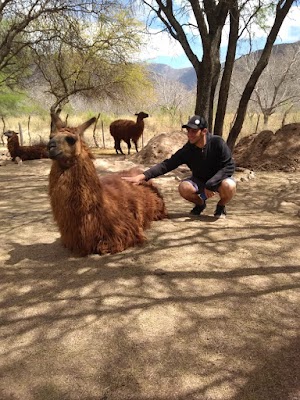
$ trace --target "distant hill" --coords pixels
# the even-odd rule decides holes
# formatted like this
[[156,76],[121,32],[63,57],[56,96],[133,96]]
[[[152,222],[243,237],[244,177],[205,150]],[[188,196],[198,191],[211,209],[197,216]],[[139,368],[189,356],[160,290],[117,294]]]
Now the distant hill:
[[196,85],[197,81],[196,78],[196,74],[193,67],[178,69],[173,68],[165,64],[153,63],[148,65],[148,67],[149,71],[160,75],[166,76],[171,80],[177,81],[181,83],[186,86],[187,89],[189,90],[193,89]]
[[[158,74],[166,76],[171,80],[177,81],[185,85],[188,90],[193,89],[196,85],[197,81],[195,72],[193,67],[178,69],[173,68],[165,64],[154,63],[148,65],[149,71]],[[280,44],[274,45],[271,57],[284,57],[291,48],[297,46],[298,46],[300,50],[300,41],[294,43]],[[239,65],[241,60],[247,58],[249,55],[245,55],[235,60],[235,68],[239,69]],[[260,55],[262,50],[257,51],[252,53],[257,55],[257,59]],[[248,72],[245,77],[245,80],[248,76]]]

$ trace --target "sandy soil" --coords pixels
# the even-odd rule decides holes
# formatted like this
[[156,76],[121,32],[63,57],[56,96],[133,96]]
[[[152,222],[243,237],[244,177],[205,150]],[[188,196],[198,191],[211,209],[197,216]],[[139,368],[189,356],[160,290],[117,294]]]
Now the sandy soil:
[[[216,220],[212,217],[216,200],[210,200],[204,216],[191,218],[188,214],[191,207],[177,195],[178,170],[155,180],[165,196],[170,219],[155,222],[147,232],[148,243],[114,255],[75,258],[61,246],[58,231],[52,219],[47,192],[47,181],[51,160],[34,160],[18,165],[10,163],[0,168],[0,265],[1,269],[0,400],[250,400],[300,400],[300,338],[299,334],[300,310],[300,252],[299,248],[300,172],[257,172],[251,181],[240,180],[236,196],[228,207],[228,219]],[[131,164],[126,157],[111,156],[97,159],[99,174],[123,169]]]

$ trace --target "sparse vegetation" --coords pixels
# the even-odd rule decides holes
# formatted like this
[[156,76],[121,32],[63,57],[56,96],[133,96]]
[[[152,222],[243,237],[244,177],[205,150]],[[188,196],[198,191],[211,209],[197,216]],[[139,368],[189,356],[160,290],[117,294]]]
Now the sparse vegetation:
[[[143,146],[145,146],[151,138],[164,132],[172,134],[172,132],[181,130],[182,122],[179,117],[171,120],[168,114],[157,113],[149,116],[146,121],[143,138]],[[33,115],[30,120],[30,135],[32,144],[48,140],[50,131],[50,115]],[[95,132],[100,149],[104,147],[102,139],[104,135],[105,149],[108,154],[115,154],[114,145],[114,141],[109,132],[109,125],[115,119],[114,115],[101,114]],[[23,114],[25,115],[5,117],[5,124],[7,129],[19,131],[19,126],[21,126],[23,134],[24,145],[29,145],[28,124],[28,114]],[[245,120],[242,132],[239,139],[264,129],[263,124],[263,118],[259,118],[259,114],[247,114]],[[89,112],[77,114],[69,114],[68,119],[70,125],[76,126],[80,121],[88,119],[96,115]],[[281,127],[282,118],[282,114],[274,114],[270,117],[269,124],[269,129],[275,131]],[[300,122],[300,112],[289,113],[286,123]],[[232,121],[233,115],[229,113],[226,117],[224,126],[225,140],[230,129],[230,122]],[[85,139],[89,146],[95,147],[95,143],[93,139],[93,134],[86,134]],[[131,114],[123,114],[122,117],[131,119]],[[184,121],[188,118],[189,114],[187,113],[182,117]],[[3,125],[0,129],[3,133]],[[139,147],[142,148],[142,140]],[[67,116],[64,113],[63,117]]]

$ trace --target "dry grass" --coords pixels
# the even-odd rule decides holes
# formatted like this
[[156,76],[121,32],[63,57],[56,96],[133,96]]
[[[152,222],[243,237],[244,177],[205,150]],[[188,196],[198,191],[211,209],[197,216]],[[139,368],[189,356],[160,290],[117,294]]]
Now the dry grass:
[[[35,144],[42,141],[47,142],[49,137],[50,118],[46,117],[31,116],[30,120],[28,116],[20,116],[19,118],[13,117],[5,119],[5,126],[2,126],[1,131],[10,130],[18,131],[22,130],[23,134],[24,145]],[[143,138],[140,139],[139,147],[145,146],[151,138],[164,132],[172,132],[180,130],[182,124],[188,119],[188,115],[173,117],[167,114],[157,116],[151,115],[145,122],[145,128]],[[114,142],[109,132],[109,124],[116,118],[112,117],[103,120],[99,119],[95,132],[93,132],[93,127],[89,128],[85,135],[87,143],[93,147],[97,147],[93,136],[94,133],[96,141],[99,147],[106,150],[110,155],[113,151]],[[247,114],[239,139],[255,132],[259,132],[264,129],[262,116],[258,119],[257,115]],[[275,131],[281,127],[282,119],[281,115],[275,114],[270,117],[268,129]],[[74,126],[78,125],[92,116],[84,114],[68,117],[68,124]],[[224,125],[224,138],[226,141],[233,119],[233,114],[227,114]],[[288,116],[286,123],[299,122],[300,118],[300,113],[295,113]],[[119,117],[135,120],[134,116],[125,115]],[[125,143],[121,146],[126,154],[127,150]]]
[[[251,134],[260,132],[266,129],[271,130],[274,132],[281,128],[282,124],[282,114],[273,114],[269,119],[268,125],[266,128],[263,124],[263,116],[261,115],[247,113],[242,130],[239,136],[239,140],[244,137],[248,136]],[[228,134],[232,125],[233,118],[234,118],[233,114],[227,114],[224,125],[224,139],[227,139]],[[287,120],[286,118],[285,124],[300,122],[300,113],[295,112],[288,115]]]

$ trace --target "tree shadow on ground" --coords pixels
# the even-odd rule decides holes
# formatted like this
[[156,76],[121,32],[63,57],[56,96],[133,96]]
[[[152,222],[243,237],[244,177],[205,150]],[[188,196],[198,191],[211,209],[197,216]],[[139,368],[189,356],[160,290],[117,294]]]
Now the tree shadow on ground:
[[289,345],[281,348],[276,352],[264,357],[258,368],[254,369],[252,373],[246,377],[247,382],[238,392],[233,398],[232,400],[264,400],[268,399],[277,400],[300,400],[300,338],[299,336],[290,341]]
[[[190,219],[184,211],[187,206],[178,200],[169,202],[172,218],[155,223],[147,233],[149,240],[145,244],[114,255],[75,257],[62,247],[52,220],[43,179],[19,183],[16,178],[12,187],[6,187],[2,202],[3,207],[1,239],[5,250],[1,260],[0,341],[1,339],[0,390],[2,400],[167,400],[298,400],[299,339],[294,339],[299,330],[299,309],[300,267],[296,252],[299,239],[299,225],[291,218],[280,218],[270,200],[276,200],[280,183],[265,193],[267,182],[241,188],[232,207],[232,218],[212,224],[209,218]],[[295,199],[297,195],[290,187],[287,197]]]

